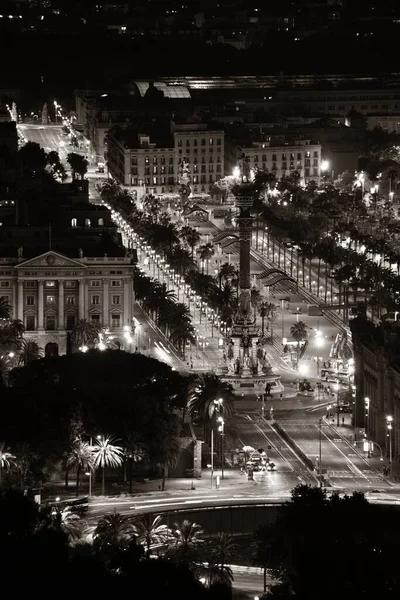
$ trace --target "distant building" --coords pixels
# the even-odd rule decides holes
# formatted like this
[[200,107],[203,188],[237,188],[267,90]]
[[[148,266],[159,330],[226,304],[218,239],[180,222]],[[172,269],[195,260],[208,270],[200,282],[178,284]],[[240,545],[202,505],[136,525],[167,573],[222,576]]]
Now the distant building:
[[319,183],[321,174],[321,145],[317,143],[313,143],[309,140],[296,140],[283,143],[275,141],[253,142],[252,146],[239,147],[238,151],[245,154],[250,159],[250,168],[255,169],[266,170],[274,173],[277,179],[287,176],[296,170],[300,175],[303,183],[313,180]]
[[215,182],[224,176],[224,131],[208,129],[206,125],[196,124],[176,125],[172,124],[173,134],[165,135],[163,140],[155,128],[154,135],[158,135],[158,140],[150,134],[143,134],[117,128],[110,132],[108,138],[108,166],[110,174],[124,185],[135,187],[140,195],[145,193],[164,194],[173,193],[178,181],[179,166],[184,158],[189,164],[191,189],[195,193],[208,193]]

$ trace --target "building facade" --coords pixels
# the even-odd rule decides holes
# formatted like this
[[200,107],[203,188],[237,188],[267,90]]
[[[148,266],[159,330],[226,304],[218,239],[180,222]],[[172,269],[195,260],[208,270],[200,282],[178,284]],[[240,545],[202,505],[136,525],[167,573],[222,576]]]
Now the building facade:
[[224,176],[224,131],[207,130],[206,126],[197,126],[187,125],[175,130],[173,134],[173,141],[170,147],[161,146],[153,142],[150,136],[137,134],[133,140],[129,141],[123,137],[123,132],[110,132],[108,138],[108,166],[110,174],[118,180],[122,185],[135,187],[139,197],[146,193],[163,194],[173,193],[179,177],[179,166],[184,159],[188,163],[191,189],[195,193],[208,193],[215,182]]
[[[354,420],[356,438],[365,433],[366,437],[376,443],[388,458],[392,447],[393,469],[395,473],[400,474],[400,336],[398,323],[384,328],[378,327],[368,340],[363,339],[363,332],[357,333],[352,326],[355,364],[355,378],[356,396]],[[392,418],[390,431],[388,427],[387,416]]]
[[250,159],[250,168],[265,170],[275,173],[277,179],[290,174],[295,171],[299,172],[303,183],[313,180],[319,183],[321,175],[321,145],[313,143],[308,140],[300,140],[279,145],[269,142],[256,142],[250,147],[245,147],[238,149]]
[[25,327],[27,338],[34,338],[44,350],[51,343],[58,354],[66,353],[67,333],[72,331],[79,319],[85,319],[101,327],[109,328],[124,349],[130,350],[124,347],[124,325],[132,325],[133,309],[133,265],[130,257],[104,257],[72,259],[50,249],[48,252],[28,260],[21,257],[0,259],[0,297],[10,302],[13,312],[13,317],[22,321]]

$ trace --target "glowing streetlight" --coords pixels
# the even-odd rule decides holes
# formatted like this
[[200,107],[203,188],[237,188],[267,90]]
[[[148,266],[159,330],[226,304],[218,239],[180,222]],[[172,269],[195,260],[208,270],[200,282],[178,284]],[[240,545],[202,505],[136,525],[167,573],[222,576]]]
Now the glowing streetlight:
[[321,338],[321,334],[318,330],[317,334],[318,333],[316,340],[317,354],[317,375],[319,378],[320,370],[320,363],[319,365],[320,354],[319,350],[324,344],[324,340],[322,336]]
[[327,160],[323,160],[321,161],[321,165],[320,167],[322,172],[326,172],[330,170],[330,162]]
[[235,179],[238,179],[240,176],[240,170],[238,166],[234,167],[232,174]]
[[388,432],[387,435],[389,438],[389,471],[391,475],[392,469],[392,431],[393,427],[392,425],[393,421],[393,417],[389,415],[390,416],[386,416],[386,423]]

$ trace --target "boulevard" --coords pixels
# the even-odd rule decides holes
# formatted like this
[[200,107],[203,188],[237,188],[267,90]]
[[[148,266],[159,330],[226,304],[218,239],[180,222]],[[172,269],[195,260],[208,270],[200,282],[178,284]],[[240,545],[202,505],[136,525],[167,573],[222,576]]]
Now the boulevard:
[[[315,387],[318,367],[329,359],[333,339],[344,328],[337,313],[333,315],[309,316],[307,308],[310,303],[310,292],[299,287],[294,293],[292,284],[282,281],[266,299],[277,304],[279,315],[274,326],[274,341],[266,349],[267,358],[275,372],[281,375],[284,391],[280,398],[272,398],[265,403],[263,415],[260,402],[244,400],[236,403],[237,415],[231,420],[238,433],[238,446],[267,447],[269,458],[278,466],[275,473],[255,473],[253,482],[244,481],[247,477],[234,470],[221,482],[218,498],[227,493],[223,487],[233,487],[236,492],[250,498],[261,491],[270,498],[287,499],[291,489],[299,483],[318,485],[319,456],[321,455],[321,467],[328,476],[330,489],[342,491],[372,491],[378,489],[393,493],[393,485],[382,476],[382,465],[376,457],[367,458],[348,433],[351,425],[341,423],[343,435],[336,430],[330,421],[324,420],[320,427],[320,420],[325,418],[329,406],[336,398],[325,399],[316,394],[300,398],[293,384],[300,376],[307,376]],[[215,370],[223,357],[219,341],[224,333],[201,316],[195,305],[188,303],[196,333],[197,343],[184,360],[136,302],[134,304],[135,328],[132,351],[143,352],[167,363],[180,372]],[[20,125],[20,129],[25,139],[39,143],[46,151],[57,150],[64,161],[68,152],[75,150],[67,146],[60,126]],[[283,338],[290,339],[290,327],[300,319],[308,327],[308,345],[297,372],[283,355]],[[181,302],[186,300],[172,273],[160,268],[145,249],[138,248],[139,265],[145,274],[167,284],[168,289],[174,290]],[[252,281],[264,295],[263,283],[255,277],[274,264],[260,249],[262,240],[254,235],[250,262]],[[206,268],[213,275],[225,261],[238,268],[239,257],[238,249],[234,244],[227,253],[219,246]],[[314,471],[309,470],[296,453],[273,427],[273,420],[278,421],[293,441],[314,465]],[[195,224],[203,243],[212,242],[219,230],[215,219]],[[100,177],[90,167],[87,176],[93,191]],[[202,484],[196,484],[196,498],[203,494],[202,486],[207,476],[203,474]],[[129,246],[134,240],[123,234],[124,243]],[[183,224],[175,214],[170,213],[179,226]],[[317,331],[324,342],[317,346]],[[91,201],[99,202],[98,195]]]

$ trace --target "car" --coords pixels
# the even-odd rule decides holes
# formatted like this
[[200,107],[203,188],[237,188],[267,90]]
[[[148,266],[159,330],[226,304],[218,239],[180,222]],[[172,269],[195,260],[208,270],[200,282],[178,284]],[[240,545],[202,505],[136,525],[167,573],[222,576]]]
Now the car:
[[276,464],[271,461],[269,461],[267,465],[267,471],[271,472],[275,472],[276,470]]

